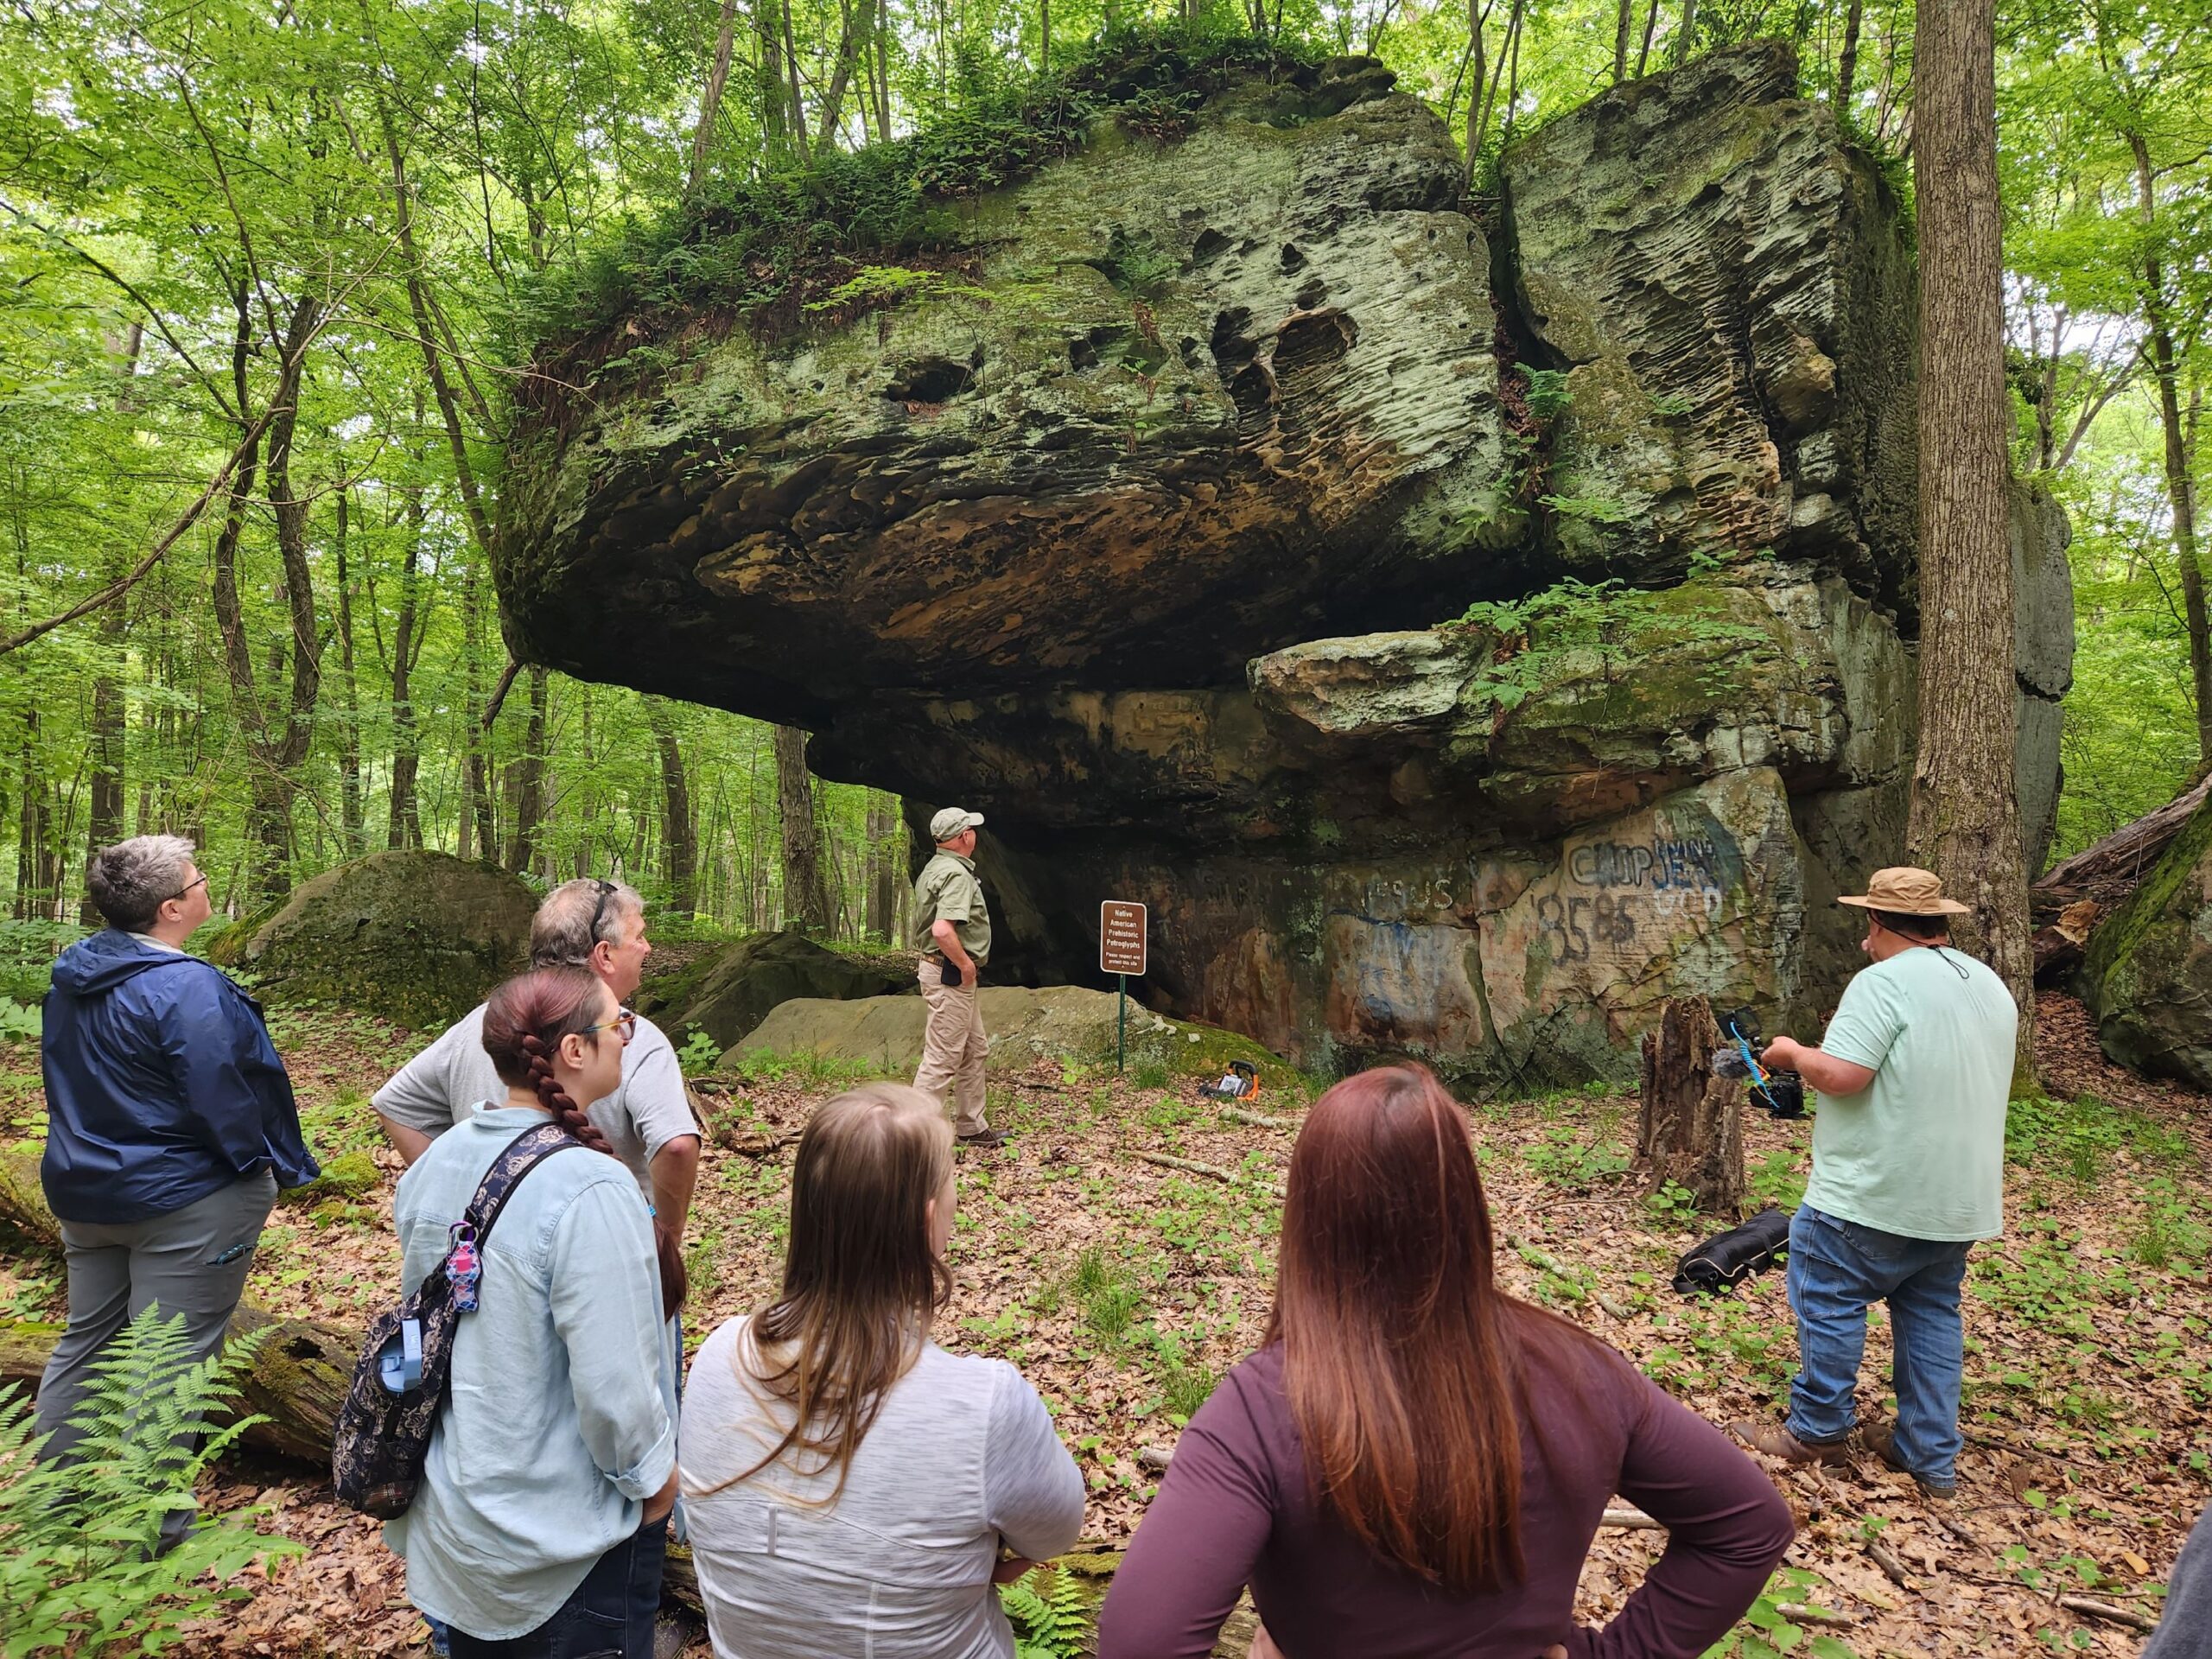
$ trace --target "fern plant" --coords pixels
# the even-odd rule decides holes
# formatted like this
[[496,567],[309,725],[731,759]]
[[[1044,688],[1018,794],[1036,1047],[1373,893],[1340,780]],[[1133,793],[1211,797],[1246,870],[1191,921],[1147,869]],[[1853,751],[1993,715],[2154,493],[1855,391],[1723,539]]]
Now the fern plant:
[[258,1418],[245,1418],[217,1430],[213,1421],[236,1394],[235,1379],[257,1343],[249,1337],[206,1361],[192,1361],[181,1315],[166,1320],[150,1307],[128,1325],[93,1363],[92,1381],[71,1426],[81,1433],[71,1463],[41,1464],[30,1408],[19,1399],[0,1403],[0,1605],[10,1610],[0,1638],[0,1659],[104,1654],[125,1643],[135,1653],[155,1654],[180,1638],[182,1625],[248,1593],[228,1582],[257,1558],[300,1554],[301,1546],[257,1534],[246,1510],[196,1522],[166,1554],[159,1550],[162,1522],[171,1512],[189,1508],[198,1477]]
[[1000,1589],[1001,1603],[1015,1630],[1017,1659],[1079,1659],[1086,1651],[1093,1627],[1090,1599],[1073,1574],[1042,1567]]

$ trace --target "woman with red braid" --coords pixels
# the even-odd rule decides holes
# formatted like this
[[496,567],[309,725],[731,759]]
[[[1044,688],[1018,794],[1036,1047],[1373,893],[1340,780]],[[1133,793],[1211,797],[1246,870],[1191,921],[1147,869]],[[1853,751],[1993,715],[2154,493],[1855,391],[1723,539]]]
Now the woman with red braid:
[[[1582,1330],[1501,1292],[1493,1281],[1492,1235],[1464,1112],[1422,1068],[1369,1071],[1331,1088],[1306,1117],[1288,1172],[1274,1311],[1262,1350],[1231,1370],[1186,1428],[1102,1609],[1099,1659],[1199,1659],[1248,1583],[1266,1629],[1253,1654],[1377,1659],[1687,1658],[1704,1652],[1750,1607],[1794,1535],[1789,1509],[1767,1479],[1732,1442]],[[1575,1622],[1577,1578],[1608,1499],[1619,1492],[1668,1527],[1668,1548],[1614,1618],[1597,1630]]]
[[600,979],[579,968],[539,969],[499,987],[486,1007],[482,1042],[508,1092],[435,1140],[400,1180],[395,1207],[408,1293],[445,1261],[451,1235],[493,1159],[519,1135],[553,1119],[578,1142],[542,1160],[517,1183],[481,1248],[477,1310],[458,1323],[447,1401],[430,1444],[423,1484],[408,1514],[386,1526],[386,1541],[407,1560],[410,1600],[448,1626],[453,1659],[651,1659],[669,1512],[675,1496],[676,1425],[665,1403],[664,1323],[683,1295],[680,1271],[664,1268],[650,1212],[635,1181],[585,1112],[619,1085],[630,1019]]

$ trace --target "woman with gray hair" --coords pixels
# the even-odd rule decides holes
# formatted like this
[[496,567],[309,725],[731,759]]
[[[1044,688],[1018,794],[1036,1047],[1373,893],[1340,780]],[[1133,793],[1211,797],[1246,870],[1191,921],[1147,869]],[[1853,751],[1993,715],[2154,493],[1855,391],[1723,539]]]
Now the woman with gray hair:
[[[62,1234],[68,1281],[68,1325],[47,1368],[37,1403],[48,1459],[68,1459],[78,1439],[69,1422],[100,1350],[130,1319],[155,1302],[165,1316],[181,1315],[195,1359],[213,1354],[241,1295],[260,1232],[278,1190],[303,1185],[321,1173],[302,1140],[293,1091],[256,1002],[216,967],[181,949],[213,908],[188,840],[146,835],[105,849],[92,859],[87,885],[109,927],[72,945],[57,958],[44,1008],[42,1064],[49,1124],[41,1180]],[[162,1527],[166,1542],[181,1538],[191,1512],[175,1512]]]

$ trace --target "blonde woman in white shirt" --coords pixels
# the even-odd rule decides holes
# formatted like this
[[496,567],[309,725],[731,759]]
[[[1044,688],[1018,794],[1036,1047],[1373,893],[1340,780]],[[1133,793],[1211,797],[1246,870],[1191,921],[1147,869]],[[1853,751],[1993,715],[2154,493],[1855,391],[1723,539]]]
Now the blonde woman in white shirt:
[[883,1083],[844,1093],[819,1108],[803,1135],[795,1163],[785,1280],[778,1300],[715,1331],[695,1357],[687,1391],[680,1468],[697,1574],[715,1652],[722,1659],[808,1659],[864,1653],[873,1659],[1011,1659],[1015,1644],[993,1587],[1074,1544],[1084,1516],[1084,1482],[1035,1390],[1006,1362],[948,1353],[928,1339],[953,1283],[944,1260],[956,1203],[951,1130],[937,1100],[911,1087]]

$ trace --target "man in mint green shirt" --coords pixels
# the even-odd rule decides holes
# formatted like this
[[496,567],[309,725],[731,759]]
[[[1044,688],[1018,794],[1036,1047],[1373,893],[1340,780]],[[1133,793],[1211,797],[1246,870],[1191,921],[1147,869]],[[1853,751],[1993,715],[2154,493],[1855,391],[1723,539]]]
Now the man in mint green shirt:
[[1864,949],[1872,963],[1853,978],[1818,1048],[1781,1037],[1762,1057],[1770,1067],[1798,1071],[1821,1095],[1814,1137],[1812,1176],[1790,1230],[1787,1289],[1798,1326],[1800,1361],[1786,1425],[1739,1425],[1739,1433],[1758,1449],[1792,1463],[1844,1460],[1870,1304],[1886,1300],[1893,1328],[1897,1423],[1864,1427],[1866,1446],[1936,1496],[1955,1490],[1963,1356],[1960,1294],[1970,1243],[2001,1233],[2005,1121],[2017,1038],[2018,1009],[2000,977],[1949,944],[1948,918],[1967,908],[1942,896],[1936,875],[1900,867],[1876,872],[1866,894],[1839,900],[1869,912]]

